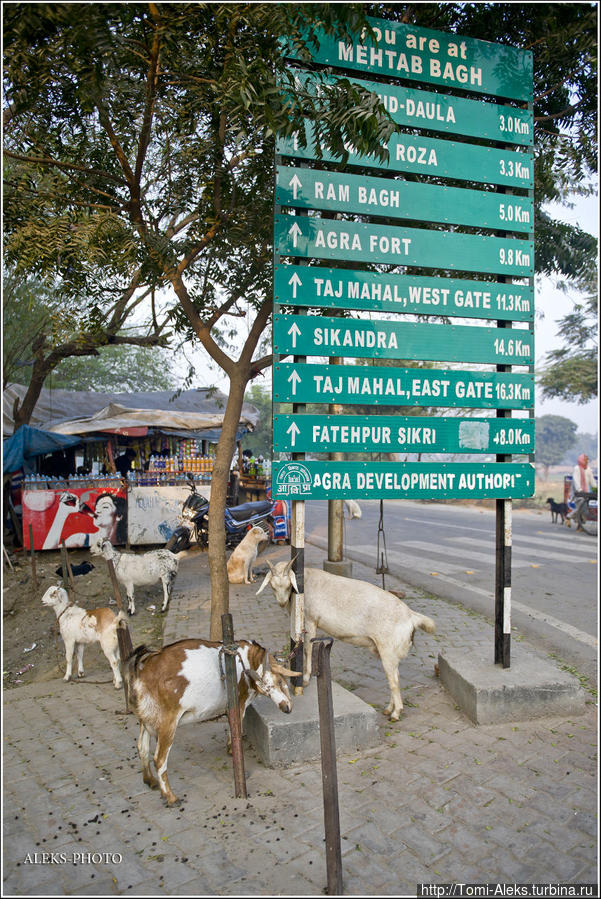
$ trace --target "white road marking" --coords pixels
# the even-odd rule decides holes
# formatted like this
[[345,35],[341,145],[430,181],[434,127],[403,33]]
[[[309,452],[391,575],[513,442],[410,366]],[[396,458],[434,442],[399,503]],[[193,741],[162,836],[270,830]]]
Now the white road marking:
[[[416,541],[409,541],[402,544],[404,548],[413,548],[418,549],[433,555],[437,554],[450,556],[457,560],[460,554],[465,561],[459,563],[455,570],[459,568],[464,569],[468,559],[474,559],[488,566],[494,566],[495,562],[495,551],[494,544],[490,545],[489,552],[486,553],[471,549],[469,545],[462,547],[460,551],[455,547],[439,544]],[[517,568],[527,567],[530,562],[515,560],[512,555],[512,567]],[[469,541],[469,544],[475,544],[479,542],[470,538],[453,538],[463,541],[463,539]],[[480,541],[480,545],[489,546],[485,541]],[[435,564],[432,560],[430,564]]]
[[[547,551],[537,547],[521,546],[521,536],[516,543],[515,534],[512,546],[512,565],[516,564],[515,557],[518,553],[522,555],[526,554],[530,557],[536,558],[549,559],[554,561],[565,562],[567,557],[566,552]],[[495,550],[494,543],[485,540],[481,540],[471,537],[453,537],[448,538],[451,542],[461,544],[468,543],[467,553],[472,555],[469,550],[469,546],[490,547],[490,563],[494,565],[494,554]],[[580,548],[570,548],[570,554],[577,552],[583,552]],[[584,555],[592,558],[591,553]]]

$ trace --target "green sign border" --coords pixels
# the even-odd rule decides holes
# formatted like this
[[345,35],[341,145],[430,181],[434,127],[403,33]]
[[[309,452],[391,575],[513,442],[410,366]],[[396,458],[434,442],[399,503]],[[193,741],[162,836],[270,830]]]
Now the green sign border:
[[[534,420],[527,418],[468,418],[423,416],[328,414],[275,414],[273,418],[273,452],[335,452],[358,453],[371,452],[483,454],[497,454],[526,455],[534,452]],[[314,439],[315,428],[320,432],[321,440]]]
[[298,500],[349,499],[409,499],[490,498],[499,499],[524,498],[534,495],[534,465],[530,463],[387,463],[327,460],[314,461],[274,462],[272,472],[272,492],[274,498]]
[[[389,159],[386,163],[373,156],[367,157],[350,149],[346,164],[394,172],[409,172],[423,175],[494,184],[507,187],[529,189],[534,189],[533,160],[532,153],[515,150],[505,150],[487,146],[410,134],[392,134],[388,142]],[[325,150],[318,156],[314,141],[309,131],[310,122],[305,123],[306,147],[302,147],[298,138],[277,138],[276,153],[283,156],[289,156],[299,159],[341,164],[341,158]],[[525,167],[527,171],[524,176],[521,170]]]
[[273,374],[273,400],[277,403],[304,403],[349,405],[400,406],[529,410],[534,407],[535,383],[533,373],[480,371],[437,368],[428,369],[386,366],[313,364],[305,363],[275,362]]
[[531,285],[519,285],[500,282],[439,278],[324,267],[276,264],[274,268],[274,301],[282,305],[316,308],[395,312],[530,322],[534,320],[534,292]]
[[364,216],[470,226],[512,232],[532,232],[534,220],[534,204],[531,198],[474,189],[326,171],[324,170],[277,166],[275,200],[280,206],[359,214]]
[[[380,32],[380,38],[375,41],[369,34],[364,44],[361,35],[356,35],[351,42],[337,40],[320,31],[316,32],[319,45],[312,50],[313,62],[335,67],[362,71],[368,74],[413,80],[433,84],[441,88],[450,88],[526,101],[532,101],[533,59],[532,52],[501,44],[378,18],[368,17],[369,24]],[[448,63],[456,67],[454,74],[459,77],[466,76],[472,83],[463,83],[456,77],[451,81],[442,77]],[[284,55],[298,60],[298,55],[289,44],[284,44]],[[470,70],[480,70],[479,80]],[[440,76],[436,75],[436,60],[439,64]],[[373,57],[381,53],[381,64]],[[370,60],[362,62],[363,51]],[[341,59],[341,45],[346,47]],[[406,46],[414,42],[418,46]],[[353,56],[349,60],[349,48]]]

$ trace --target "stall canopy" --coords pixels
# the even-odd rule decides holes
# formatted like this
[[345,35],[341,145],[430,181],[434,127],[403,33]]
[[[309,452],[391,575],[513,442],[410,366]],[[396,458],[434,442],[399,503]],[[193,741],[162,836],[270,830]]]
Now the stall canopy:
[[33,457],[61,450],[67,447],[76,445],[81,442],[79,438],[50,432],[27,425],[23,425],[9,438],[3,442],[3,473],[8,473],[16,471],[22,468],[27,460]]
[[[227,399],[222,393],[209,387],[175,393],[170,391],[118,394],[94,393],[43,389],[30,423],[54,434],[78,435],[85,440],[93,435],[110,433],[131,436],[140,436],[157,431],[174,436],[197,437],[214,442],[218,440],[222,425]],[[27,389],[19,385],[13,385],[4,391],[3,433],[11,433],[13,429],[11,413],[16,398],[21,399]],[[254,429],[259,417],[258,409],[249,404],[244,404],[239,422],[237,438]]]

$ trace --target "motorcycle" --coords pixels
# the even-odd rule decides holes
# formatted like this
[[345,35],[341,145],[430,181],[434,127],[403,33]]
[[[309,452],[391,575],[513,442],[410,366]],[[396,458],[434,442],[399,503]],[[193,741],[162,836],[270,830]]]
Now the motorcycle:
[[[208,546],[208,522],[209,500],[197,492],[193,476],[189,473],[188,478],[190,493],[182,506],[181,523],[166,543],[165,548],[174,553],[187,549],[194,543],[204,546]],[[270,501],[258,501],[225,508],[225,520],[226,546],[233,547],[239,544],[249,529],[257,525],[263,527],[269,537],[273,531],[272,512],[275,504]]]

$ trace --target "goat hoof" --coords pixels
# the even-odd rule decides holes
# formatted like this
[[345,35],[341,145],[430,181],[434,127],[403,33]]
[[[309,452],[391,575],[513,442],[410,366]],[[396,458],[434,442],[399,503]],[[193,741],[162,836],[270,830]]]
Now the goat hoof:
[[78,672],[78,678],[83,678],[85,676],[84,672]]
[[174,798],[164,797],[165,804],[166,802],[167,807],[171,808],[176,807],[180,805],[182,800],[175,796],[172,797]]

